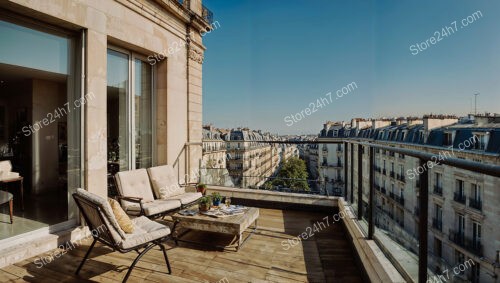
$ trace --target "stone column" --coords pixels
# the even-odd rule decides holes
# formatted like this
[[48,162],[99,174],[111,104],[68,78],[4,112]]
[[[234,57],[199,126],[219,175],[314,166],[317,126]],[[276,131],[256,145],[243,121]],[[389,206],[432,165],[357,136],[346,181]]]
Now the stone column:
[[95,95],[93,99],[89,99],[85,105],[85,121],[82,122],[85,127],[85,138],[84,142],[85,152],[84,156],[85,160],[85,170],[84,172],[85,186],[89,191],[107,198],[107,105],[106,73],[107,71],[107,38],[105,34],[94,30],[88,29],[86,46],[87,44],[86,60],[87,70],[85,82],[86,86],[86,94],[91,92]]

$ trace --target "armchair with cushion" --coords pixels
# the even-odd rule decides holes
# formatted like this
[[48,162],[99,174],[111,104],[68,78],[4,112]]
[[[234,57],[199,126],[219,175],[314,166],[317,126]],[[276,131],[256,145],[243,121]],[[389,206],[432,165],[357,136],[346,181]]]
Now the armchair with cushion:
[[151,218],[158,217],[181,208],[181,201],[176,199],[155,199],[149,178],[146,169],[138,169],[136,170],[124,171],[116,173],[115,178],[119,195],[117,198],[121,200],[122,206],[128,215],[144,215]]
[[154,247],[157,246],[162,250],[168,270],[168,274],[171,274],[171,269],[165,248],[162,243],[167,240],[171,232],[170,228],[161,224],[155,222],[143,216],[131,220],[133,228],[131,233],[125,233],[121,228],[114,214],[111,206],[106,199],[81,189],[77,189],[73,196],[77,205],[89,228],[94,239],[81,263],[75,272],[77,275],[80,271],[97,241],[121,253],[126,253],[130,251],[136,251],[138,255],[131,265],[122,282],[126,282],[135,266],[142,256]]
[[172,166],[170,165],[163,165],[161,166],[152,167],[147,169],[153,188],[155,194],[158,199],[167,200],[177,200],[181,202],[183,208],[190,206],[198,201],[202,197],[202,193],[198,192],[186,192],[186,187],[179,184],[179,181]]

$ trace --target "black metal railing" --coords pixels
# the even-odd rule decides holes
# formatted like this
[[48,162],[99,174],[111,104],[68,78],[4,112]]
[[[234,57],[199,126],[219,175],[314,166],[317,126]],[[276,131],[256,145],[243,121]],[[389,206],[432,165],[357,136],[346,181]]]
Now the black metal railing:
[[202,16],[204,20],[208,22],[206,23],[212,24],[213,22],[213,14],[206,6],[202,5]]
[[381,192],[385,194],[386,194],[386,188],[385,187],[381,187]]
[[449,232],[449,240],[458,245],[464,248],[465,248],[465,239],[464,232],[462,231],[458,232],[452,229],[450,229]]
[[386,170],[385,167],[382,171],[383,175],[386,175]]
[[405,202],[404,196],[400,196],[396,195],[394,197],[395,201],[402,205],[403,207]]
[[405,182],[405,176],[402,174],[397,174],[397,177],[396,177],[399,181],[404,182]]
[[395,176],[395,172],[393,171],[390,172],[390,177],[394,178]]
[[432,221],[432,226],[433,228],[439,230],[437,231],[442,231],[442,221],[435,218],[433,218]]
[[454,199],[453,197],[454,201],[455,201],[459,203],[465,204],[466,202],[466,198],[464,194],[459,192],[455,192],[454,195]]
[[[343,144],[351,147],[351,156],[343,158],[347,163],[350,158],[352,164],[354,159],[354,149],[357,148],[358,156],[359,160],[366,149],[378,151],[382,150],[382,154],[388,154],[393,151],[399,154],[403,154],[419,160],[419,164],[423,166],[426,162],[431,161],[435,158],[435,153],[428,152],[423,150],[396,147],[389,145],[378,144],[376,140],[364,141],[359,141],[348,138],[339,138],[323,142],[324,141],[261,141],[265,143],[320,144],[324,143],[329,144]],[[419,184],[420,188],[420,217],[419,229],[418,264],[418,277],[420,283],[424,283],[428,277],[428,249],[429,245],[427,240],[428,232],[427,226],[429,198],[428,193],[432,185],[428,183],[429,175],[425,170],[419,177],[423,181]],[[480,174],[484,174],[495,177],[500,175],[500,166],[487,164],[475,161],[456,158],[447,158],[439,163],[464,170],[468,170]],[[358,165],[357,181],[353,178],[354,165],[351,174],[351,183],[345,187],[347,192],[346,196],[353,202],[357,202],[358,221],[360,220],[366,209],[363,204],[365,198],[362,198],[363,190],[358,189],[357,196],[359,197],[354,197],[353,186],[357,182],[359,187],[366,174],[370,174],[370,179],[373,179],[370,171],[364,172],[363,167]],[[374,233],[374,222],[378,222],[377,218],[371,217],[368,222],[368,229],[367,238],[372,240]],[[432,224],[437,230],[442,231],[442,221],[433,218]],[[441,186],[434,186],[434,193],[443,196],[443,190]],[[368,206],[372,205],[375,206],[375,198],[369,198]],[[373,160],[370,160],[370,166],[373,166]],[[344,172],[347,179],[347,170]],[[387,170],[382,170],[385,175]]]
[[436,194],[440,196],[444,195],[443,194],[443,190],[441,186],[435,185],[434,186],[434,191],[433,189],[434,194]]
[[478,199],[474,198],[469,198],[469,207],[476,209],[481,211],[482,209],[482,201]]
[[465,245],[466,250],[480,257],[484,256],[483,255],[483,245],[482,245],[480,240],[471,240],[466,238]]

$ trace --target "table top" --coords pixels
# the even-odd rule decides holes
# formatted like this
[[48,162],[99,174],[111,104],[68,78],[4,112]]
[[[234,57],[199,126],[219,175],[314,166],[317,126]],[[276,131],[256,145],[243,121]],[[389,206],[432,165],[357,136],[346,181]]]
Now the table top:
[[12,201],[13,196],[12,194],[4,191],[0,191],[0,204],[3,204],[9,202],[11,199]]
[[[240,232],[246,229],[253,222],[259,217],[259,209],[254,207],[248,207],[248,209],[245,213],[237,215],[232,216],[220,217],[220,218],[199,214],[192,216],[188,216],[177,213],[172,216],[173,220],[178,221],[183,227],[187,227],[192,229],[203,230],[226,233]],[[188,209],[196,209],[197,205],[190,208]]]
[[4,179],[0,180],[0,182],[7,183],[18,181],[23,180],[23,177],[21,176],[19,176],[17,177]]

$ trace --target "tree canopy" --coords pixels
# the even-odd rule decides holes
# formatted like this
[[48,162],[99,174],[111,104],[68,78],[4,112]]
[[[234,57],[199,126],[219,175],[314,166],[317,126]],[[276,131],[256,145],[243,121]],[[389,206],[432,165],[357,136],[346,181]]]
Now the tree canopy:
[[297,157],[291,157],[285,161],[278,173],[276,178],[272,180],[267,182],[265,186],[269,188],[271,186],[282,186],[296,191],[301,190],[309,191],[310,189],[307,181],[308,175],[305,161]]

